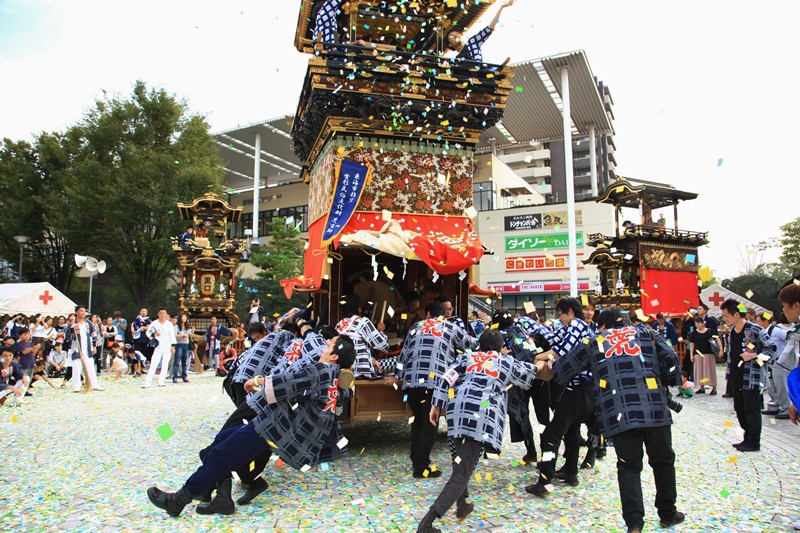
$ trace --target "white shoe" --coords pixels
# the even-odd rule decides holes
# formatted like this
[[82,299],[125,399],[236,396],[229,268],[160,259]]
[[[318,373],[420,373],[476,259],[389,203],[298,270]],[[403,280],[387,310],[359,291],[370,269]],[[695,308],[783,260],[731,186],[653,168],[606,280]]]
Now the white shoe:
[[93,388],[94,391],[103,391],[106,389],[102,388]]
[[143,385],[142,384],[141,388],[145,389],[150,387],[147,385]]

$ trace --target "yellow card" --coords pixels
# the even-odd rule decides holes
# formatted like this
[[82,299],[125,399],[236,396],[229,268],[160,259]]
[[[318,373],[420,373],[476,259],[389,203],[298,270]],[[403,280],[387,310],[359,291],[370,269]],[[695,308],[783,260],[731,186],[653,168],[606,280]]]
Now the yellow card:
[[707,378],[704,378],[700,380],[700,383],[705,383],[709,381],[711,379]]
[[403,320],[407,320],[407,315],[406,313],[402,313],[401,315],[401,319]]
[[589,305],[589,303],[588,298],[586,294],[582,294],[581,297],[581,302],[583,307],[588,307]]
[[728,460],[728,463],[731,464],[736,463],[738,459],[738,457],[736,456],[730,456]]
[[490,329],[498,329],[499,327],[499,323],[495,323],[490,326]]
[[492,477],[492,476],[491,472],[485,474],[485,479],[486,481],[490,481]]
[[656,379],[652,377],[647,377],[646,380],[648,388],[649,389],[657,389],[658,387]]
[[771,320],[773,316],[772,313],[768,312],[764,312],[763,315],[764,319],[767,320]]
[[599,385],[601,389],[605,389],[607,385],[607,383],[605,379],[600,379],[599,381]]
[[454,399],[454,394],[455,396],[454,390],[453,388],[449,388],[448,391],[448,397],[450,400]]
[[706,281],[710,280],[713,276],[711,269],[707,266],[703,267],[698,270],[698,276],[701,282],[705,283]]
[[733,427],[733,423],[730,421],[725,421],[724,424],[725,427],[731,428]]
[[252,471],[255,469],[255,462],[253,461],[252,460],[249,466],[249,471],[253,472]]
[[480,473],[475,473],[475,478],[478,482],[482,481],[482,477]]

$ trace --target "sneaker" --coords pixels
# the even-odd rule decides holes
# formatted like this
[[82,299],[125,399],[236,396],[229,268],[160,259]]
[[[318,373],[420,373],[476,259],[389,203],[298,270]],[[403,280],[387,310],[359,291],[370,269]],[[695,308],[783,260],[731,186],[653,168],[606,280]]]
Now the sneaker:
[[28,391],[26,391],[24,395],[24,396],[28,397],[32,397],[33,395]]
[[766,415],[775,415],[779,414],[779,410],[777,409],[766,409],[761,411],[761,414]]
[[790,417],[787,410],[786,412],[781,412],[776,415],[775,418],[779,420],[788,420],[791,418]]
[[671,520],[667,520],[661,519],[660,524],[661,527],[671,527],[678,524],[684,522],[685,518],[684,513],[676,511],[675,515]]
[[188,383],[191,381],[186,377],[184,379],[183,377],[183,382]]
[[732,398],[733,396],[732,394],[726,393],[721,396],[724,398]]
[[740,441],[742,442],[732,444],[732,447],[737,448],[739,448],[747,444],[747,442],[746,440]]
[[537,482],[537,483],[529,485],[525,487],[525,491],[528,493],[539,497],[543,497],[549,494],[551,492],[542,484]]
[[173,383],[176,384],[178,383],[178,378],[173,378]]

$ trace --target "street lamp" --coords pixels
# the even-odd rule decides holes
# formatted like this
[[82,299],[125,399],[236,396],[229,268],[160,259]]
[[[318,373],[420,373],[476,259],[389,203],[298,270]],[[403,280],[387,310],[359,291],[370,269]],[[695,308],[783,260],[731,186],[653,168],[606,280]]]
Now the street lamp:
[[90,274],[89,301],[87,312],[91,315],[91,314],[93,279],[94,273],[97,272],[102,275],[106,270],[106,265],[105,261],[101,261],[89,256],[82,256],[78,254],[75,254],[74,261],[79,268],[86,267]]
[[18,235],[13,237],[15,241],[19,244],[20,248],[19,274],[18,282],[20,283],[22,282],[23,262],[23,255],[24,245],[30,241],[30,237],[22,235]]

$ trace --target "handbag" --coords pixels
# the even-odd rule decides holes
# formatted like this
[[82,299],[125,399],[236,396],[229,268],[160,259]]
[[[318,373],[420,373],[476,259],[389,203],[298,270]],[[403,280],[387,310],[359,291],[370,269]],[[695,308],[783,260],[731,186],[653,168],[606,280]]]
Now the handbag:
[[719,357],[720,352],[720,348],[719,344],[717,340],[712,338],[709,342],[712,354],[716,357]]
[[150,339],[147,346],[151,348],[155,348],[159,346],[159,340],[155,337],[154,337]]

